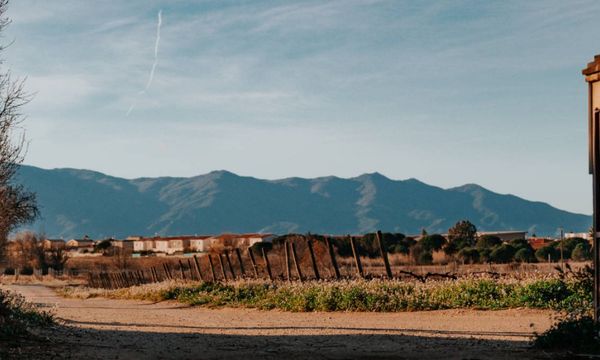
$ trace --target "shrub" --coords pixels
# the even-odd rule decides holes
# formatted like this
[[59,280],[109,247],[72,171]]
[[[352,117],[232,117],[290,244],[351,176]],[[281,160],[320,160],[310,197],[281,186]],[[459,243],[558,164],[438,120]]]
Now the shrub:
[[575,248],[580,244],[585,247],[591,247],[588,241],[582,238],[568,238],[552,244],[555,248],[558,253],[560,259],[561,248],[562,248],[562,252],[564,260],[572,258],[570,257]]
[[528,248],[533,250],[531,247],[531,246],[527,240],[523,239],[514,239],[516,240],[512,240],[508,243],[516,249]]
[[534,252],[529,248],[519,248],[514,255],[514,260],[520,262],[534,262],[536,258]]
[[494,248],[490,254],[490,261],[496,263],[507,263],[513,261],[514,257],[516,251],[515,248],[508,244],[502,244]]
[[28,329],[34,327],[47,326],[53,324],[54,320],[52,314],[45,311],[41,311],[33,305],[25,301],[22,296],[12,292],[0,289],[0,339],[9,339],[15,337],[28,335]]
[[478,249],[471,247],[467,247],[460,250],[457,255],[459,259],[463,260],[466,263],[474,263],[478,262],[480,258],[480,254],[478,250]]
[[556,261],[560,258],[560,254],[552,244],[551,244],[537,250],[535,253],[535,257],[541,262],[547,262],[549,258],[550,260],[551,261]]
[[537,337],[534,341],[534,346],[541,349],[558,350],[568,350],[580,352],[596,353],[600,353],[600,339],[599,341],[600,326],[594,323],[592,316],[585,316],[580,318],[568,319],[561,321],[552,326],[552,328]]
[[487,248],[490,249],[494,247],[502,244],[502,240],[498,237],[493,235],[484,235],[480,237],[479,237],[477,241],[476,246],[478,249],[483,249]]
[[580,243],[575,246],[575,247],[571,253],[571,259],[578,261],[582,261],[589,260],[593,257],[592,256],[591,250],[589,244],[585,243]]
[[423,252],[419,255],[418,260],[418,264],[427,265],[432,263],[433,261],[433,257],[431,252]]
[[446,238],[441,235],[437,234],[433,234],[431,235],[427,235],[422,238],[419,242],[423,249],[429,252],[437,251],[441,250],[444,245],[445,245],[447,241]]

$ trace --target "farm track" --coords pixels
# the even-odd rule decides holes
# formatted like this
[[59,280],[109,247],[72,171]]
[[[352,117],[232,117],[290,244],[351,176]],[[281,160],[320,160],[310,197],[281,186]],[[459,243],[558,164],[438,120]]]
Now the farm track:
[[527,345],[533,333],[547,329],[552,323],[550,311],[521,309],[497,311],[455,310],[397,313],[295,313],[232,308],[214,309],[187,306],[173,302],[156,303],[103,299],[65,299],[56,295],[51,289],[40,285],[12,285],[4,287],[21,293],[30,301],[45,307],[52,307],[63,326],[40,334],[50,338],[49,344],[58,358],[89,359],[252,359],[276,358],[297,359],[345,359],[350,358],[383,359],[549,359],[551,355],[532,350]]

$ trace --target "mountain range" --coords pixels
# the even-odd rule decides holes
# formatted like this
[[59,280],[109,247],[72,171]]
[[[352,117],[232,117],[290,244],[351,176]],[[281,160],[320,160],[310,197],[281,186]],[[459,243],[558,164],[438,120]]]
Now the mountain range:
[[86,235],[95,238],[137,235],[213,234],[227,232],[269,232],[273,233],[306,232],[335,234],[362,233],[377,230],[415,234],[425,229],[429,232],[446,232],[457,220],[468,219],[481,230],[527,230],[538,235],[554,235],[560,226],[568,231],[586,232],[591,224],[591,216],[572,213],[555,208],[545,203],[530,201],[511,195],[498,194],[474,184],[447,189],[429,185],[415,179],[393,180],[378,173],[365,174],[348,179],[331,176],[311,179],[289,178],[278,180],[265,180],[237,175],[227,171],[217,171],[189,178],[170,177],[123,179],[88,170],[68,169],[43,169],[31,166],[21,166],[17,180],[30,190],[36,192],[41,210],[41,217],[27,228],[43,232],[52,237],[72,238]]

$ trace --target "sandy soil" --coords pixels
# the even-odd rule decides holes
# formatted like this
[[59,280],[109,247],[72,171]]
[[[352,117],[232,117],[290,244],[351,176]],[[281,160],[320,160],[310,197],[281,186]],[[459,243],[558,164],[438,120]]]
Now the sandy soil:
[[20,292],[31,301],[46,307],[52,307],[65,326],[40,334],[49,337],[56,350],[52,355],[62,358],[109,359],[204,359],[243,358],[249,359],[280,358],[344,359],[349,358],[378,359],[547,359],[551,355],[529,349],[528,342],[534,332],[540,332],[552,325],[551,312],[522,309],[501,311],[458,310],[402,313],[293,313],[244,309],[210,309],[187,306],[172,302],[155,303],[101,299],[76,300],[58,297],[51,289],[38,285],[10,285],[10,289]]

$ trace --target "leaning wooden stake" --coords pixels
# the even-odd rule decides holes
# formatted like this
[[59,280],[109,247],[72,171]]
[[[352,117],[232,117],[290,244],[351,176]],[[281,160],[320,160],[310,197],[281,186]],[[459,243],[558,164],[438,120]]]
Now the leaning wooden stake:
[[236,274],[235,274],[229,254],[228,250],[227,252],[226,250],[225,255],[226,261],[229,269],[232,275],[232,279],[235,280],[236,278]]
[[303,280],[303,276],[302,274],[300,265],[296,251],[295,245],[294,242],[291,242],[290,245],[291,246],[292,256],[295,266],[300,282],[304,281]]
[[152,277],[152,282],[155,283],[159,282],[157,277],[156,272],[154,267],[151,267],[150,270]]
[[212,258],[210,254],[207,255],[210,267],[212,279],[213,282],[216,282],[217,280],[215,271],[214,266],[214,264]]
[[361,278],[364,278],[364,274],[359,253],[358,254],[358,249],[356,245],[355,241],[353,237],[349,235],[350,242],[352,251],[354,258],[358,274]]
[[225,268],[221,254],[218,254],[217,253],[220,265],[220,266],[224,280],[225,281],[229,280],[228,279]]
[[240,266],[241,277],[245,277],[245,271],[241,255],[239,248],[235,248],[236,255]]
[[199,261],[196,255],[193,256],[196,270],[198,274],[198,277],[200,281],[204,281],[204,279],[199,262]]
[[189,274],[190,275],[190,279],[192,280],[196,279],[197,281],[197,278],[194,274],[194,272],[192,266],[191,260],[188,257],[187,261]]
[[265,248],[261,248],[262,256],[265,263],[266,270],[270,280],[273,281],[273,277],[271,269],[269,260],[267,254],[264,249]]
[[186,276],[185,275],[183,263],[182,264],[181,260],[178,260],[180,267],[181,276],[183,280],[186,280]]
[[332,244],[328,237],[325,238],[329,254],[332,265],[334,270],[335,276],[335,277],[338,281],[341,277],[335,255],[335,252]]
[[287,239],[284,243],[285,247],[285,257],[286,273],[287,281],[291,281],[291,268],[289,256],[289,245]]
[[252,247],[249,247],[248,250],[249,257],[252,265],[255,277],[256,278],[258,278],[259,277],[258,272],[258,270],[255,259],[252,249]]
[[314,251],[312,244],[312,240],[309,236],[309,238],[307,238],[307,246],[310,254],[313,271],[316,280],[320,280],[320,276],[315,256]]
[[387,252],[381,231],[377,231],[376,234],[376,241],[377,239],[379,250],[380,248],[380,253],[383,259],[387,277],[392,280],[393,276],[389,262]]

